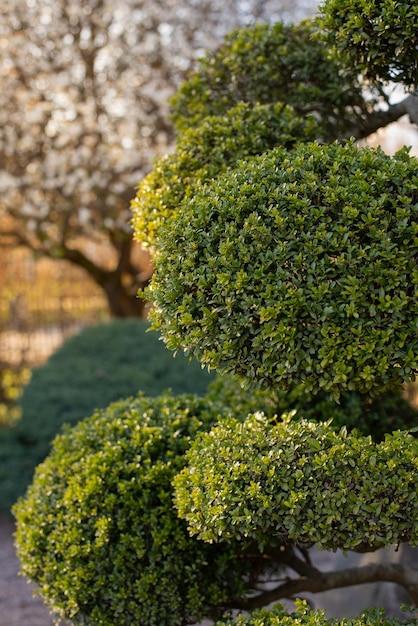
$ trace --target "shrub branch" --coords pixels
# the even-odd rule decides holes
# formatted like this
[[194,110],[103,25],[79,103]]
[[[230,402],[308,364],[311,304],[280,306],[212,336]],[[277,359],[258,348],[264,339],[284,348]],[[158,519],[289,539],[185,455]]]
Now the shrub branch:
[[[399,564],[376,563],[371,565],[328,572],[323,572],[314,568],[309,568],[311,571],[310,575],[294,579],[290,578],[285,582],[274,588],[255,596],[233,603],[234,609],[251,610],[263,607],[282,599],[295,597],[304,592],[317,593],[362,584],[380,582],[391,582],[402,586],[408,593],[414,604],[418,604],[418,570]],[[300,568],[301,562],[297,557],[286,559],[289,566],[296,571],[307,571],[306,564]]]
[[368,115],[359,119],[358,123],[351,128],[346,134],[346,138],[353,136],[358,139],[366,138],[378,130],[398,120],[405,115],[408,115],[411,123],[418,125],[418,92],[409,95],[400,102],[395,104],[389,105],[386,110],[375,110]]

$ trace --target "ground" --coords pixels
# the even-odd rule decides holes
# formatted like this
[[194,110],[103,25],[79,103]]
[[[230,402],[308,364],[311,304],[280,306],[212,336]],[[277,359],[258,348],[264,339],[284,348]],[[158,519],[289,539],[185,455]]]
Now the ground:
[[33,597],[33,587],[27,583],[23,577],[18,576],[18,561],[15,554],[12,538],[13,532],[13,522],[3,516],[0,519],[0,604],[1,608],[0,615],[0,626],[53,626],[53,621],[40,599]]

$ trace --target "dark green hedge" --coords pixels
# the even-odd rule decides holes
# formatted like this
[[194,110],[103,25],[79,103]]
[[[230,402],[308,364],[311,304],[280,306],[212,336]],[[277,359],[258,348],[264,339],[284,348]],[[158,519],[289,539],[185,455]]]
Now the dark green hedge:
[[307,393],[325,391],[337,395],[346,390],[365,392],[413,379],[417,366],[416,303],[416,210],[418,198],[418,160],[403,150],[391,157],[378,150],[334,143],[330,145],[304,144],[289,152],[277,148],[259,157],[253,157],[199,190],[161,230],[161,250],[156,260],[156,268],[148,294],[155,306],[151,316],[170,349],[182,349],[198,358],[204,365],[240,376],[267,388],[276,386],[290,389],[303,382]]
[[362,116],[373,104],[364,100],[356,68],[344,65],[331,56],[329,48],[318,36],[318,29],[315,23],[307,20],[298,24],[286,25],[280,22],[273,25],[259,24],[230,33],[221,47],[200,61],[197,71],[181,86],[173,100],[173,119],[178,130],[182,132],[188,128],[199,125],[207,115],[222,115],[239,102],[267,104],[281,102],[291,105],[298,114],[315,113],[322,125],[328,138],[336,138],[351,128],[353,121]]
[[405,399],[401,391],[389,391],[373,398],[353,392],[342,393],[338,403],[328,394],[322,392],[316,395],[307,393],[301,385],[287,392],[279,389],[269,390],[246,388],[240,379],[228,376],[218,376],[209,386],[206,398],[222,402],[228,412],[242,419],[251,413],[261,411],[270,417],[296,410],[296,416],[317,421],[332,420],[332,425],[337,431],[345,425],[349,430],[356,429],[364,435],[371,435],[375,441],[383,440],[385,434],[397,430],[417,429],[418,424],[418,410]]
[[132,203],[133,213],[133,224],[136,238],[143,244],[154,246],[160,224],[175,214],[184,198],[191,193],[198,184],[212,179],[244,157],[260,154],[276,146],[291,148],[298,142],[311,141],[321,136],[320,128],[312,116],[299,117],[291,107],[278,103],[267,105],[252,105],[240,103],[222,116],[210,116],[204,119],[198,127],[186,131],[180,136],[174,153],[156,161],[153,170],[139,185],[136,197]]
[[70,339],[41,367],[33,371],[32,377],[21,398],[22,418],[11,430],[0,430],[0,509],[7,510],[17,497],[23,493],[30,481],[35,467],[47,455],[52,440],[64,423],[73,424],[90,414],[95,408],[104,407],[113,401],[141,391],[148,395],[154,396],[169,388],[176,393],[204,393],[212,377],[195,362],[190,362],[181,355],[175,357],[166,349],[155,332],[147,332],[148,324],[133,319],[114,321],[86,329]]
[[215,626],[416,626],[417,620],[413,618],[406,620],[401,620],[387,617],[383,611],[379,610],[369,610],[357,617],[351,618],[327,619],[323,611],[312,611],[305,602],[297,601],[295,610],[290,615],[285,609],[278,605],[268,610],[263,609],[255,611],[249,616],[241,615],[235,618],[225,619],[216,623]]
[[258,412],[243,422],[229,418],[198,438],[187,455],[188,465],[174,480],[179,515],[188,522],[190,532],[206,542],[213,542],[249,539],[263,547],[275,540],[283,545],[293,543],[333,550],[371,550],[384,546],[407,542],[418,546],[418,495],[416,478],[418,469],[418,440],[405,432],[397,431],[378,444],[369,438],[342,430],[338,433],[327,423],[317,423],[304,420],[286,420],[278,423]]
[[418,86],[418,2],[414,0],[325,0],[321,7],[323,15],[322,24],[330,42],[345,61],[364,73],[366,77],[375,80],[402,82],[410,86]]
[[180,626],[200,619],[208,605],[215,606],[239,594],[244,586],[244,563],[236,558],[234,546],[210,546],[189,537],[185,523],[178,519],[173,505],[172,478],[184,465],[184,454],[197,433],[208,429],[217,419],[222,409],[219,405],[191,396],[172,396],[168,394],[154,399],[141,396],[117,403],[85,420],[56,439],[51,454],[37,469],[35,479],[25,498],[16,505],[18,554],[25,574],[38,585],[43,598],[52,609],[75,624],[89,626]]

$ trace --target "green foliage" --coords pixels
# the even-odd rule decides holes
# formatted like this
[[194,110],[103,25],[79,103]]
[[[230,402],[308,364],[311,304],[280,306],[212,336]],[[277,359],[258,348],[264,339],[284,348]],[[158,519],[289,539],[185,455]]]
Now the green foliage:
[[149,395],[154,396],[169,388],[176,393],[204,393],[211,378],[196,362],[190,363],[181,354],[175,358],[164,346],[155,333],[147,332],[147,323],[132,319],[114,321],[86,329],[70,339],[41,367],[33,371],[32,379],[25,389],[21,400],[22,418],[12,429],[0,432],[0,509],[7,510],[18,497],[23,494],[32,477],[35,466],[48,454],[51,442],[64,423],[73,424],[92,413],[95,408],[103,407],[116,400],[133,394],[140,390]]
[[320,424],[303,420],[276,423],[259,413],[242,422],[229,418],[198,439],[188,453],[188,466],[175,478],[176,502],[180,517],[187,520],[191,533],[208,542],[239,540],[248,538],[263,546],[276,542],[283,544],[294,543],[328,549],[361,550],[408,542],[418,545],[418,495],[416,481],[418,466],[418,441],[405,432],[397,431],[380,443],[373,443],[371,438],[343,431],[337,432],[327,423]]
[[264,609],[255,611],[250,616],[240,615],[237,617],[216,622],[215,626],[402,626],[416,626],[416,619],[405,621],[387,617],[382,610],[370,610],[355,618],[331,619],[327,619],[323,611],[312,611],[305,602],[296,601],[296,608],[290,615],[281,605],[277,605],[271,609],[265,611]]
[[322,23],[329,40],[347,63],[351,63],[356,69],[372,80],[399,81],[411,86],[418,86],[418,3],[413,0],[325,0],[322,7],[323,17]]
[[184,198],[190,195],[196,185],[212,179],[242,158],[259,154],[278,145],[289,148],[300,142],[313,140],[321,134],[318,125],[312,116],[300,117],[296,115],[291,107],[278,103],[270,105],[251,105],[242,103],[229,110],[224,116],[211,116],[204,119],[199,127],[185,131],[178,140],[175,152],[157,161],[152,172],[140,183],[136,197],[132,204],[133,212],[133,222],[136,238],[143,244],[153,245],[159,228],[164,221],[174,215]]
[[172,501],[171,479],[184,466],[184,454],[197,433],[208,429],[217,419],[221,410],[219,405],[191,396],[173,396],[168,394],[154,399],[141,396],[114,404],[57,437],[51,454],[39,467],[26,497],[16,505],[18,552],[25,574],[39,585],[40,592],[50,607],[74,623],[89,626],[180,626],[198,620],[208,605],[214,606],[240,593],[243,583],[243,564],[235,559],[234,546],[209,546],[189,537],[184,523],[177,518]]
[[347,390],[364,392],[413,379],[416,368],[417,339],[413,312],[416,308],[416,218],[418,179],[417,160],[404,150],[389,158],[383,151],[336,144],[329,145],[305,144],[289,152],[279,149],[248,160],[198,191],[161,231],[161,249],[148,295],[155,305],[152,315],[154,326],[160,329],[169,348],[180,348],[197,357],[203,364],[227,373],[239,375],[261,386],[291,388],[303,383],[307,393],[325,391],[337,396]]
[[332,421],[332,426],[338,430],[345,425],[350,430],[354,428],[365,435],[371,435],[374,440],[382,440],[385,434],[397,430],[415,429],[418,425],[418,410],[409,403],[398,390],[389,391],[373,398],[354,392],[342,393],[338,403],[328,394],[320,393],[315,395],[307,393],[301,385],[287,392],[279,389],[251,389],[244,386],[244,382],[235,377],[218,376],[209,386],[206,397],[221,402],[225,407],[226,412],[242,419],[251,413],[261,411],[270,417],[293,411],[297,412],[296,416],[317,421]]
[[317,25],[311,21],[305,21],[295,25],[286,25],[280,22],[273,25],[259,24],[232,32],[219,49],[202,60],[197,71],[181,86],[173,100],[173,119],[178,130],[182,132],[192,126],[197,126],[207,115],[222,115],[236,104],[242,102],[267,104],[281,102],[291,105],[298,114],[315,113],[329,138],[335,138],[351,129],[353,120],[366,112],[371,104],[363,99],[361,86],[357,78],[357,72],[331,58],[328,47],[317,37]]

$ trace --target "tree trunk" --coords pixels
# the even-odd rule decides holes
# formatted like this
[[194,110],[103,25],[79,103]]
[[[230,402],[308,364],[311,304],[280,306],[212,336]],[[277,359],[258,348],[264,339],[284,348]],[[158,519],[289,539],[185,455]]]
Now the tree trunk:
[[105,293],[111,315],[118,318],[131,317],[144,318],[146,315],[146,303],[136,293],[136,289],[134,292],[123,285],[118,274],[113,274],[106,280],[101,285]]
[[138,291],[146,287],[151,277],[152,272],[151,268],[146,268],[146,272],[141,273],[140,268],[136,267],[132,259],[133,243],[130,237],[113,242],[118,254],[118,261],[116,269],[112,271],[102,268],[84,254],[81,250],[65,246],[61,247],[61,256],[75,265],[84,269],[90,276],[103,290],[106,296],[111,315],[118,318],[129,317],[145,318],[147,306],[145,301],[138,297]]

